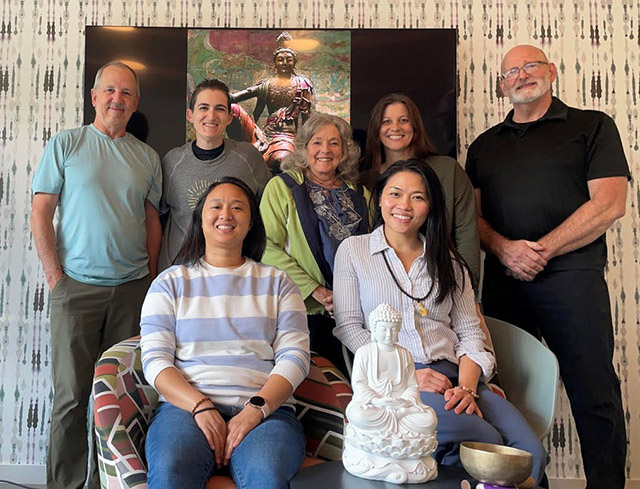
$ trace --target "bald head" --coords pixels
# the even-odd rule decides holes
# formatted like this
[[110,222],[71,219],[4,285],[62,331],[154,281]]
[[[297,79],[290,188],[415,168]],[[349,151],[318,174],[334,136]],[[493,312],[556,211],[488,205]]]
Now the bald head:
[[543,51],[537,47],[530,45],[522,44],[524,45],[519,45],[509,50],[502,60],[501,69],[502,73],[512,68],[521,66],[527,62],[538,61],[543,61],[548,63],[547,57]]
[[501,74],[499,84],[503,94],[509,98],[514,107],[513,121],[518,122],[524,122],[536,120],[544,114],[552,102],[551,88],[557,73],[555,65],[549,62],[543,51],[533,45],[519,45],[508,51],[501,64]]

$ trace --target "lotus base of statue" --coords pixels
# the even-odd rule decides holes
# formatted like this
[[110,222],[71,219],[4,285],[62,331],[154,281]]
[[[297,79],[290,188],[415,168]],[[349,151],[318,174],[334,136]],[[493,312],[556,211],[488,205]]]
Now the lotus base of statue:
[[418,458],[398,458],[381,455],[375,455],[352,445],[346,441],[342,459],[345,469],[353,475],[363,478],[383,481],[396,484],[415,483],[422,483],[435,479],[438,474],[436,461],[430,455]]

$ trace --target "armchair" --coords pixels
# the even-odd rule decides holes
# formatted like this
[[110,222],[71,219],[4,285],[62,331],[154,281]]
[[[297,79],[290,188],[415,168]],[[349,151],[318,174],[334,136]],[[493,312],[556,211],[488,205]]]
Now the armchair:
[[[150,419],[158,401],[158,393],[145,380],[142,370],[139,337],[135,337],[116,344],[102,355],[96,367],[93,386],[95,430],[101,487],[105,489],[145,489],[147,485],[147,474],[144,450],[144,442]],[[297,401],[296,412],[304,428],[307,441],[307,455],[326,460],[337,460],[341,458],[343,441],[344,411],[352,396],[349,385],[340,372],[327,360],[312,353],[310,374],[293,394]],[[230,488],[234,486],[230,479],[226,478]],[[221,476],[214,476],[221,481]]]

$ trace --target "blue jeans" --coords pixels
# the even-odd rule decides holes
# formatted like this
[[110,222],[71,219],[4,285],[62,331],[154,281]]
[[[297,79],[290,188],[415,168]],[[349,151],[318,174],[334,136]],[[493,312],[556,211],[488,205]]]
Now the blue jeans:
[[[437,431],[438,446],[433,456],[439,464],[462,467],[459,455],[459,444],[463,441],[471,441],[504,445],[528,451],[533,454],[533,466],[531,475],[537,484],[542,480],[548,457],[544,447],[520,412],[509,402],[491,391],[483,382],[477,386],[479,397],[477,403],[483,415],[483,419],[476,415],[456,414],[453,409],[449,411],[444,409],[445,402],[442,394],[420,392],[421,400],[435,410],[438,422]],[[427,364],[415,363],[416,369],[431,368],[447,376],[455,386],[458,382],[458,366],[444,359]]]
[[[188,412],[165,402],[159,405],[151,422],[145,445],[148,468],[148,489],[204,489],[208,480],[216,471],[214,452],[210,448],[204,435]],[[291,478],[296,474],[304,457],[305,441],[302,427],[291,408],[281,407],[248,433],[239,445],[233,450],[227,471],[239,489],[287,489]],[[220,413],[226,421],[241,411],[241,408],[230,406],[217,406]]]

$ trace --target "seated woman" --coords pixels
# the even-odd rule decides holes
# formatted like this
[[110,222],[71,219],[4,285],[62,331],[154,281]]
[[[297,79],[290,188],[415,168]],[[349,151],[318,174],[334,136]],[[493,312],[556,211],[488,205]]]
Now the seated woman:
[[142,362],[146,379],[160,394],[160,403],[151,422],[145,445],[148,468],[149,488],[203,488],[212,474],[225,465],[238,488],[286,488],[303,460],[305,439],[293,408],[292,392],[307,375],[309,367],[309,338],[303,301],[298,288],[281,270],[259,263],[266,241],[264,227],[253,192],[240,179],[225,177],[211,185],[199,199],[184,243],[176,259],[177,265],[166,270],[153,281],[142,308],[141,333]]
[[295,150],[283,160],[281,167],[284,172],[271,179],[265,188],[259,207],[266,226],[267,244],[263,262],[284,270],[299,287],[306,304],[312,349],[328,359],[346,374],[346,370],[340,344],[331,333],[335,325],[333,318],[333,295],[332,291],[334,255],[339,244],[347,237],[365,233],[369,231],[368,191],[355,183],[358,177],[357,164],[359,149],[352,139],[350,125],[338,116],[316,113],[299,129],[295,139]]
[[406,349],[396,344],[402,321],[401,317],[389,304],[381,304],[369,314],[369,321],[373,342],[359,348],[353,364],[352,377],[353,398],[346,411],[350,426],[384,437],[397,434],[414,437],[417,433],[429,433],[435,430],[437,422],[434,411],[422,403],[415,376],[415,369],[412,356]]
[[[484,335],[480,329],[469,274],[464,261],[454,247],[447,231],[443,193],[436,174],[419,160],[395,162],[380,178],[374,190],[375,229],[371,234],[349,238],[342,243],[336,255],[334,288],[335,292],[336,335],[352,352],[371,342],[371,332],[364,320],[379,303],[388,303],[402,314],[402,328],[399,334],[399,344],[411,352],[414,358],[421,392],[420,396],[423,402],[434,409],[438,418],[438,446],[433,456],[440,464],[461,466],[458,443],[466,440],[510,445],[533,453],[534,465],[528,485],[541,481],[546,463],[546,454],[542,445],[518,410],[479,382],[481,374],[491,375],[494,365],[494,357],[483,348]],[[430,379],[428,383],[421,382],[421,377]]]

